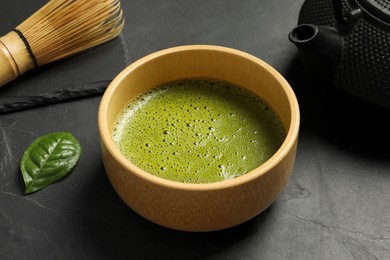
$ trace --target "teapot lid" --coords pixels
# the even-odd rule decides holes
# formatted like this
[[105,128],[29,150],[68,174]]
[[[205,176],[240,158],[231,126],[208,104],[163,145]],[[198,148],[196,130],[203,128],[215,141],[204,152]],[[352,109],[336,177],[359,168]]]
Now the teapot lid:
[[386,0],[358,0],[359,3],[370,13],[374,16],[386,22],[386,23],[390,23],[390,1]]

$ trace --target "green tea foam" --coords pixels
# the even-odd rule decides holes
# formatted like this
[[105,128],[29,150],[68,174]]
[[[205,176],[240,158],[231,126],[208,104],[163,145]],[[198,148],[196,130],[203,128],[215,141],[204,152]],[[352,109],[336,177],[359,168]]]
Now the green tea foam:
[[286,136],[285,131],[280,120],[272,109],[262,100],[250,92],[229,83],[205,79],[193,79],[169,83],[158,87],[138,97],[129,103],[118,118],[112,132],[112,137],[122,154],[135,165],[154,175],[174,181],[192,183],[205,183],[221,181],[234,178],[242,175],[256,168],[266,161],[278,150]]

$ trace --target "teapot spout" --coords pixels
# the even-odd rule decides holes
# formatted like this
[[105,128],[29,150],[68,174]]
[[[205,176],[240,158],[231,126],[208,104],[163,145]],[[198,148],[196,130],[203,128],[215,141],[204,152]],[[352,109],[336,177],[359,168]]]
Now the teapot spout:
[[334,28],[309,24],[301,24],[292,29],[289,34],[289,40],[296,45],[303,63],[307,70],[316,75],[324,78],[332,80],[336,73],[337,68],[341,59],[341,53],[343,48],[342,44],[343,40],[342,35]]

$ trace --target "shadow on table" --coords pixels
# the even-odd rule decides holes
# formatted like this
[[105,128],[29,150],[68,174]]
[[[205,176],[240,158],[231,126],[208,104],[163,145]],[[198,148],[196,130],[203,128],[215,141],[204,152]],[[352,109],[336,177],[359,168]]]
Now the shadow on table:
[[309,131],[317,133],[327,140],[346,149],[352,153],[358,153],[364,156],[368,156],[388,160],[390,153],[390,126],[388,122],[390,119],[390,109],[361,100],[343,92],[336,90],[333,86],[313,77],[306,72],[297,56],[292,62],[285,76],[293,88],[297,96],[300,105],[301,115],[301,133]]
[[[202,259],[216,257],[226,258],[229,254],[233,254],[238,248],[242,248],[241,244],[255,236],[257,241],[261,233],[262,227],[267,221],[266,220],[272,208],[272,206],[257,217],[243,224],[226,230],[204,233],[196,233],[177,231],[158,226],[138,216],[132,214],[131,218],[137,219],[137,225],[132,225],[129,229],[129,233],[123,236],[123,240],[113,242],[109,250],[110,254],[121,259],[129,255],[131,259]],[[245,255],[245,252],[240,253]]]

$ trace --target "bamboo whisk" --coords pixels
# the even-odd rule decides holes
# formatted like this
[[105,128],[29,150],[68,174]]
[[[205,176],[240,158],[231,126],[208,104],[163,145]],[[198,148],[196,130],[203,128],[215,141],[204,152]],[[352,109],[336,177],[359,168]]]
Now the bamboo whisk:
[[36,12],[24,21],[12,31],[0,38],[0,87],[13,80],[29,70],[37,67],[66,57],[77,53],[98,45],[114,38],[120,33],[124,25],[121,7],[119,0],[51,0]]

